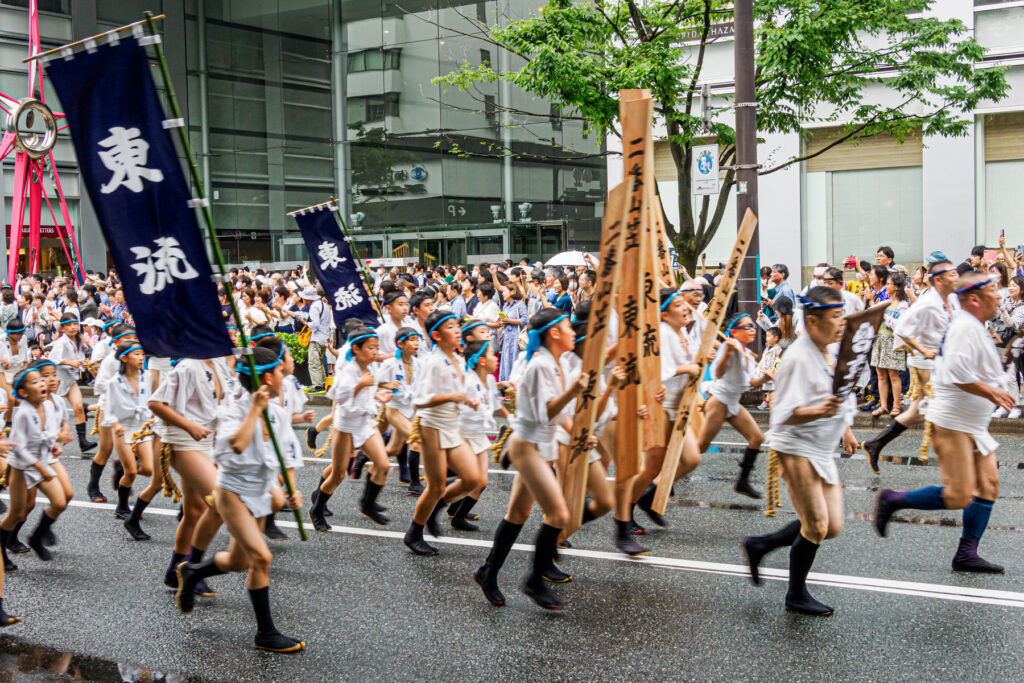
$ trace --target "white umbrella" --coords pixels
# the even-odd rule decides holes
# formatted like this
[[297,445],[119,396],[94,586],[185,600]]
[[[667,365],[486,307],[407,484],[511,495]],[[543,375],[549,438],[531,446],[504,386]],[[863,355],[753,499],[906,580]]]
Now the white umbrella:
[[593,255],[589,255],[589,261],[584,259],[585,252],[577,251],[567,251],[555,255],[545,263],[546,266],[565,266],[572,267],[597,265],[598,261],[597,257]]

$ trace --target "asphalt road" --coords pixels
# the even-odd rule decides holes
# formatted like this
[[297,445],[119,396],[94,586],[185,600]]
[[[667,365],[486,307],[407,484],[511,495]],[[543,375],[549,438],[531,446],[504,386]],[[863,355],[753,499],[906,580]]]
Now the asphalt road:
[[[502,575],[507,607],[490,607],[472,579],[505,507],[512,476],[496,471],[479,506],[481,533],[450,532],[438,541],[439,556],[413,557],[400,542],[415,503],[394,480],[387,485],[380,501],[391,508],[392,524],[378,528],[354,509],[363,483],[346,481],[331,501],[334,529],[301,543],[289,522],[281,522],[293,539],[272,545],[271,596],[275,619],[282,632],[306,640],[307,650],[295,656],[265,654],[251,649],[254,621],[241,574],[213,578],[218,597],[199,601],[193,615],[179,615],[161,582],[176,524],[170,499],[157,498],[143,522],[153,541],[133,543],[112,515],[113,505],[75,501],[55,527],[60,540],[54,563],[44,564],[31,555],[15,556],[21,568],[7,576],[5,607],[25,618],[0,638],[0,671],[69,670],[83,680],[129,680],[145,668],[140,680],[157,679],[152,671],[173,672],[166,680],[270,680],[345,681],[706,680],[1020,680],[1017,646],[1024,637],[1024,522],[1024,437],[999,437],[1002,491],[980,550],[984,556],[1009,568],[1005,576],[954,575],[948,567],[959,536],[960,513],[940,512],[901,516],[887,540],[875,537],[869,516],[878,486],[907,488],[939,483],[938,467],[885,464],[882,477],[873,476],[862,459],[839,462],[846,491],[847,524],[842,536],[822,546],[811,582],[814,595],[837,610],[828,620],[801,617],[783,611],[787,557],[782,551],[769,558],[769,581],[759,588],[748,583],[737,544],[743,536],[772,530],[793,518],[787,499],[778,518],[765,518],[758,505],[731,492],[737,455],[711,453],[669,504],[670,527],[641,538],[655,552],[635,561],[615,553],[610,519],[596,521],[577,533],[561,567],[576,577],[555,589],[568,605],[562,613],[544,613],[519,592],[517,585],[528,569],[535,524],[529,522]],[[84,493],[89,464],[71,447],[64,459],[76,488]],[[316,484],[321,464],[310,460],[298,476],[307,497]],[[921,434],[906,434],[892,448],[893,454],[914,457]],[[720,440],[738,442],[737,434],[725,431]],[[223,531],[212,547],[225,547]],[[36,673],[42,681],[58,674]]]

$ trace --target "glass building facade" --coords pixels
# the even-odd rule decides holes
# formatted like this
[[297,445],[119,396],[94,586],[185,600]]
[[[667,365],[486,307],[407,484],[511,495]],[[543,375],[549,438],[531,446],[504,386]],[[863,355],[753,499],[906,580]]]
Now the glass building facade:
[[[431,81],[466,64],[490,63],[497,71],[518,68],[517,59],[483,40],[485,27],[536,12],[536,3],[517,0],[143,0],[39,0],[43,49],[140,19],[146,10],[167,15],[162,24],[165,50],[227,259],[232,263],[302,261],[307,256],[290,211],[336,197],[342,200],[363,256],[452,263],[550,255],[565,248],[597,250],[607,173],[603,148],[583,135],[581,122],[561,118],[551,104],[502,83],[484,84],[472,93],[445,92]],[[0,0],[0,87],[17,95],[24,86],[28,0]],[[71,142],[62,136],[56,153],[88,269],[106,267],[105,248],[87,197],[80,197]],[[11,189],[6,187],[8,217]]]

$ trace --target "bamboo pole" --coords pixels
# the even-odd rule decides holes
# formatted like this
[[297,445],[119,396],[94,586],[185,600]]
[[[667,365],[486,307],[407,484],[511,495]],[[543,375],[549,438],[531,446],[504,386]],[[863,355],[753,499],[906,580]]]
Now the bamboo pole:
[[165,19],[166,15],[162,14],[150,17],[148,14],[146,19],[131,23],[63,45],[28,57],[21,61],[25,63],[59,53],[63,50],[79,46],[84,44],[88,41],[93,41],[113,33],[125,31],[144,24],[151,25],[149,22]]
[[[245,334],[241,316],[234,298],[229,295],[228,299],[238,332],[239,344],[257,388],[260,383],[248,338]],[[160,41],[154,44],[168,101],[175,118],[182,118],[169,73],[165,56]],[[211,246],[222,278],[227,278],[227,270],[209,205],[206,201],[202,207],[202,213],[209,232]],[[276,435],[273,429],[268,411],[264,410],[263,419],[270,436],[273,447],[278,460],[285,487],[290,497],[295,493]],[[180,126],[176,130],[188,160],[193,183],[200,197],[205,197],[205,189],[184,128]],[[146,29],[150,35],[156,35],[155,18],[151,12],[145,12]],[[300,510],[293,510],[301,539],[308,540],[308,536],[304,528]]]

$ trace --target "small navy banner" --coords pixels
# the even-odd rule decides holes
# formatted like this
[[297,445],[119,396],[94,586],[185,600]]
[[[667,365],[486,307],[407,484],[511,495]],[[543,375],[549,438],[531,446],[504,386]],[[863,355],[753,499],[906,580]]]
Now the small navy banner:
[[177,121],[167,120],[156,92],[146,51],[135,38],[122,38],[117,45],[102,44],[93,51],[51,60],[45,67],[64,109],[83,178],[124,289],[126,301],[136,325],[139,340],[147,353],[161,357],[209,358],[231,354],[232,345],[221,314],[217,293],[191,198],[170,133]]
[[327,207],[294,214],[309,254],[309,258],[318,280],[332,305],[332,311],[337,329],[341,330],[343,322],[350,318],[360,319],[372,328],[379,324],[378,317],[368,295],[357,264],[352,257],[351,250],[333,212]]

